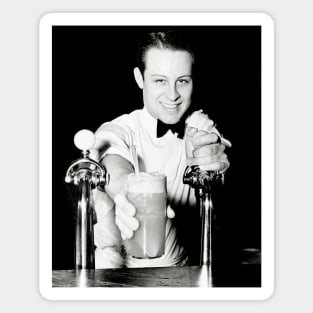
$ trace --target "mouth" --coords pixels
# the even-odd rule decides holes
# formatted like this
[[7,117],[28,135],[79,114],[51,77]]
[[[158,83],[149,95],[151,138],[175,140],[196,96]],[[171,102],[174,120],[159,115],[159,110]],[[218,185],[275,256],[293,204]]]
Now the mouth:
[[174,112],[178,109],[181,103],[171,104],[163,102],[160,102],[161,104],[167,111]]

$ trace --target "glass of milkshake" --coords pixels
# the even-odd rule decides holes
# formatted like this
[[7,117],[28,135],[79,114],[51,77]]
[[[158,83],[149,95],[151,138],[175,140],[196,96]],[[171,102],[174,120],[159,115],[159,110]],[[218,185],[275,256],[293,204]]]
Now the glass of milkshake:
[[166,183],[166,176],[160,173],[151,173],[142,172],[135,174],[129,174],[127,184],[127,195],[128,199],[136,208],[136,217],[139,221],[140,225],[138,230],[134,234],[132,238],[126,241],[126,249],[128,254],[136,258],[156,258],[162,256],[165,250],[165,239],[166,217],[167,196]]

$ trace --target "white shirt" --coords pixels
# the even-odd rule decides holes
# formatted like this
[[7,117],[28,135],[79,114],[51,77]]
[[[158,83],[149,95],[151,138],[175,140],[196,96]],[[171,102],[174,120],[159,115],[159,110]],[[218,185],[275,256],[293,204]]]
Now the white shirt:
[[[167,177],[167,187],[169,204],[182,206],[187,205],[194,208],[196,201],[193,189],[183,183],[183,174],[186,167],[185,142],[170,131],[160,138],[156,137],[157,120],[150,115],[145,108],[121,116],[110,122],[104,123],[96,132],[96,145],[95,150],[91,151],[91,157],[100,160],[106,155],[111,154],[116,154],[121,156],[133,164],[130,148],[131,145],[136,145],[139,158],[139,163],[140,171],[151,172],[163,172]],[[99,191],[95,191],[95,208],[97,215],[97,223],[94,228],[95,234],[95,243],[97,247],[96,254],[96,267],[117,267],[122,263],[121,259],[118,255],[120,247],[120,238],[115,226],[110,224],[114,221],[113,202],[107,195]],[[176,229],[169,218],[166,227],[166,244],[165,253],[162,257],[154,259],[137,259],[129,257],[126,258],[126,266],[133,267],[174,266],[181,265],[185,265],[187,259],[184,249],[180,244],[177,239]]]

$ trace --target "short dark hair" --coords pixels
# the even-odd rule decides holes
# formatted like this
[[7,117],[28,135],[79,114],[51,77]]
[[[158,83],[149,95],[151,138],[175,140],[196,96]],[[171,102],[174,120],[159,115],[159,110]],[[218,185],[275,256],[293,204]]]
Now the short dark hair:
[[152,48],[165,49],[176,51],[187,51],[191,55],[193,64],[195,58],[193,50],[189,43],[187,41],[184,32],[176,31],[165,31],[163,32],[153,32],[145,33],[139,43],[137,50],[137,65],[142,74],[144,73],[146,65],[146,55],[148,51]]

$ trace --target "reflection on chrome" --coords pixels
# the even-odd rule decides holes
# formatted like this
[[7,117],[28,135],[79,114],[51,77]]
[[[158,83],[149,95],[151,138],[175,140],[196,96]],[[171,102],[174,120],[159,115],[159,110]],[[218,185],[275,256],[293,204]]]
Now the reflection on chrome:
[[[74,136],[74,142],[77,148],[81,150],[82,156],[71,164],[66,173],[65,182],[78,187],[78,201],[76,209],[75,252],[75,269],[95,269],[94,241],[93,226],[95,213],[94,212],[92,194],[92,189],[99,187],[104,190],[104,186],[108,181],[108,175],[106,170],[103,165],[93,160],[89,156],[89,151],[94,145],[96,140],[94,134],[88,130],[81,130]],[[83,279],[83,275],[80,277]]]
[[197,200],[197,205],[199,209],[201,221],[201,242],[199,264],[202,267],[200,272],[199,281],[200,286],[205,286],[212,287],[213,285],[212,273],[213,255],[213,251],[212,247],[213,243],[212,236],[213,238],[213,230],[214,226],[213,221],[213,212],[212,191],[214,184],[223,184],[224,180],[224,175],[217,172],[201,170],[199,166],[192,166],[186,168],[183,178],[183,182],[189,185],[195,189],[195,193]]
[[79,277],[78,282],[79,280],[79,287],[84,288],[84,287],[88,287],[87,278],[87,274],[86,270],[80,270]]
[[199,272],[199,276],[197,281],[197,285],[200,287],[214,287],[213,285],[212,270],[212,266],[210,265],[206,266],[205,264],[204,266],[202,266]]

